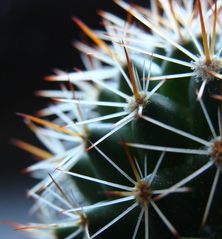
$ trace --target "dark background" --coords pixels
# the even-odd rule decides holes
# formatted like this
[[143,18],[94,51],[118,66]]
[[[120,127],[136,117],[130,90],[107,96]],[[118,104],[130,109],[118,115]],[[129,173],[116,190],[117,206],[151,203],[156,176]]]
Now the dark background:
[[[52,68],[57,68],[68,71],[72,70],[73,67],[81,67],[81,65],[78,53],[71,45],[72,41],[80,37],[80,31],[71,20],[71,16],[76,16],[80,18],[92,28],[101,28],[101,21],[97,14],[97,10],[101,9],[123,15],[123,11],[110,0],[0,0],[0,111],[0,206],[0,239],[25,239],[25,235],[14,231],[5,223],[10,221],[17,222],[27,222],[32,219],[27,214],[32,202],[26,199],[25,191],[33,185],[34,181],[30,179],[28,175],[22,175],[21,170],[32,163],[31,157],[13,146],[9,142],[10,138],[18,138],[29,141],[34,137],[25,126],[21,118],[15,115],[15,112],[20,112],[32,114],[38,109],[46,105],[46,101],[33,95],[37,89],[53,88],[53,84],[48,82],[44,82],[43,77],[52,73]],[[147,1],[133,1],[137,3],[145,2]]]

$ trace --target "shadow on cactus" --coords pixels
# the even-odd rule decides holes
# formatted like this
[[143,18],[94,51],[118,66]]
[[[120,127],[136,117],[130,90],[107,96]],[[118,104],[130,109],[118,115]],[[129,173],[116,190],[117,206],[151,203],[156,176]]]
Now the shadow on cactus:
[[79,50],[86,69],[68,73],[56,69],[53,75],[45,78],[49,81],[56,81],[62,83],[61,90],[43,90],[36,92],[40,96],[53,99],[51,105],[39,111],[36,116],[20,114],[42,144],[43,148],[19,140],[13,141],[16,145],[35,156],[39,160],[25,170],[39,179],[39,183],[29,190],[28,194],[36,200],[32,210],[40,216],[40,223],[22,225],[18,228],[37,238],[71,239],[76,238],[161,238],[213,238],[222,238],[221,172],[222,164],[222,151],[221,72],[222,64],[220,39],[221,35],[221,18],[222,1],[187,1],[150,1],[150,9],[120,1],[114,1],[127,11],[129,17],[126,21],[110,13],[100,12],[105,30],[94,31],[77,18],[72,18],[94,45],[89,45],[75,41],[74,46]]

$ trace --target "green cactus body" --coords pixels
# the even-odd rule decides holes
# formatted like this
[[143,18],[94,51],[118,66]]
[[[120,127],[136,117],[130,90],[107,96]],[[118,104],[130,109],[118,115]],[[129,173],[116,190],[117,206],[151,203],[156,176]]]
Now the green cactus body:
[[[157,239],[179,238],[188,239],[210,238],[214,239],[222,238],[222,195],[221,189],[222,149],[221,77],[222,62],[220,45],[221,31],[219,18],[222,1],[198,1],[150,1],[152,8],[157,10],[155,14],[144,8],[121,1],[115,1],[138,21],[148,28],[148,32],[109,13],[102,13],[102,17],[106,20],[106,31],[101,33],[94,32],[78,19],[74,19],[79,26],[97,46],[90,47],[81,43],[76,44],[77,48],[95,64],[86,64],[86,71],[55,75],[47,78],[52,81],[72,82],[77,88],[76,92],[65,88],[59,93],[55,91],[42,91],[40,95],[57,99],[57,104],[40,111],[41,119],[24,115],[27,120],[31,121],[36,125],[34,132],[45,145],[48,150],[44,151],[17,142],[17,145],[45,160],[30,167],[29,171],[34,173],[43,172],[40,183],[30,190],[30,195],[37,200],[36,210],[45,211],[49,217],[48,222],[23,227],[39,231],[46,230],[56,239],[90,238]],[[55,120],[51,123],[43,118],[54,115]],[[212,22],[213,28],[208,30],[206,21]],[[72,192],[67,192],[67,177]],[[59,213],[63,215],[62,219],[52,218]],[[90,51],[95,52],[90,56],[86,55]],[[44,176],[49,172],[52,178]],[[54,211],[50,219],[50,211]]]

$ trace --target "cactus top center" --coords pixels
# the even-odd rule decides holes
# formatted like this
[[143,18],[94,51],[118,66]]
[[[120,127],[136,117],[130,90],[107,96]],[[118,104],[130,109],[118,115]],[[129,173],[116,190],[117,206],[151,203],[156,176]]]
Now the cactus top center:
[[138,182],[137,183],[135,188],[136,196],[136,200],[139,205],[143,206],[147,206],[149,203],[151,199],[152,195],[152,191],[149,183],[143,180],[142,180]]
[[222,68],[222,59],[219,57],[213,54],[211,62],[208,65],[206,58],[204,57],[200,57],[198,61],[194,62],[193,63],[193,68],[195,75],[196,79],[200,79],[203,81],[205,80],[210,81],[214,79],[214,73],[219,73]]
[[217,141],[213,144],[212,149],[211,155],[214,162],[215,162],[216,166],[222,168],[222,140],[219,140]]
[[139,108],[143,108],[142,109],[148,104],[149,98],[147,94],[148,93],[143,91],[141,92],[140,92],[139,96],[141,97],[137,98],[134,96],[129,99],[128,104],[127,110],[130,110],[128,111],[132,112],[136,110],[139,110]]

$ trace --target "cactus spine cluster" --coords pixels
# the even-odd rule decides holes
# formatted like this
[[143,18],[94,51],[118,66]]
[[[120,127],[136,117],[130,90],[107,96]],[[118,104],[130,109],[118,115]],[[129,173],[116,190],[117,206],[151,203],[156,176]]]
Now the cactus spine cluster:
[[126,21],[108,12],[100,12],[106,30],[100,31],[93,31],[79,19],[72,18],[91,41],[90,45],[80,42],[75,42],[75,47],[79,50],[86,69],[68,73],[57,70],[54,75],[45,78],[50,81],[57,81],[61,83],[61,90],[44,90],[37,92],[41,96],[54,99],[53,104],[39,111],[36,116],[21,114],[25,121],[45,147],[41,148],[22,141],[15,141],[16,145],[33,154],[39,161],[27,168],[27,172],[39,179],[39,183],[29,190],[29,195],[37,201],[32,210],[40,216],[40,223],[25,225],[18,227],[41,239],[107,238],[139,239],[198,238],[222,239],[222,211],[221,180],[220,176],[222,167],[222,109],[221,105],[222,33],[222,1],[212,0],[150,0],[150,9],[135,5],[130,5],[123,1],[115,2],[127,11],[128,17]]

